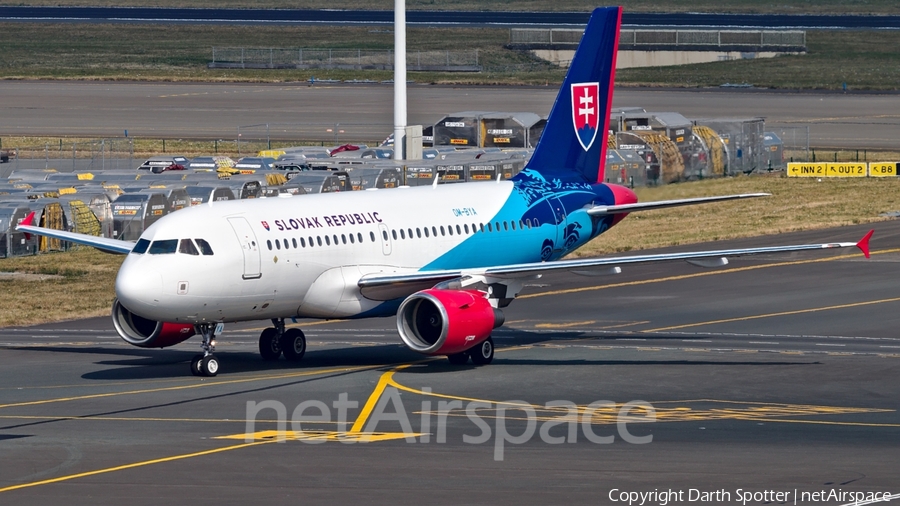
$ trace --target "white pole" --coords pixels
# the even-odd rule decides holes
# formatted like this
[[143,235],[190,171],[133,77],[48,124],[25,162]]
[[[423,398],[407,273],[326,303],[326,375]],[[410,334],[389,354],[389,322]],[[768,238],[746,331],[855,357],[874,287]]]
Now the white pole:
[[405,143],[405,129],[407,121],[406,56],[406,29],[405,0],[395,0],[395,24],[394,28],[395,34],[394,40],[395,46],[394,71],[394,143],[393,160],[399,160],[406,159],[403,152]]

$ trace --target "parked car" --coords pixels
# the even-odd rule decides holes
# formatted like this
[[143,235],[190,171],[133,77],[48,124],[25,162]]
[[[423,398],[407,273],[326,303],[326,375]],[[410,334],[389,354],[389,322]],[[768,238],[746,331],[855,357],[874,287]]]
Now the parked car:
[[274,170],[279,171],[283,171],[286,178],[289,180],[296,175],[304,171],[308,171],[312,169],[304,160],[297,159],[276,161],[273,167]]
[[152,171],[153,167],[158,167],[158,173],[173,165],[180,165],[183,167],[188,165],[189,161],[186,157],[177,155],[169,155],[167,156],[153,156],[148,159],[137,168],[137,170],[141,170]]
[[192,159],[188,165],[188,168],[193,169],[205,169],[216,170],[223,167],[233,167],[235,164],[234,160],[227,156],[218,155],[216,156],[203,156]]
[[270,157],[242,157],[234,166],[234,168],[242,170],[271,170],[275,162],[275,159]]

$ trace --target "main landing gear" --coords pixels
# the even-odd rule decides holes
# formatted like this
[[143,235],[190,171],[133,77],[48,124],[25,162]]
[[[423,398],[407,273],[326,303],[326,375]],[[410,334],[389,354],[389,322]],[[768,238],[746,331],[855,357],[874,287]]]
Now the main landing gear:
[[263,359],[268,361],[277,360],[282,354],[288,361],[298,361],[302,359],[306,350],[306,341],[305,336],[301,330],[295,328],[285,329],[284,319],[273,319],[272,320],[274,327],[270,327],[263,330],[260,336],[259,345],[260,354]]
[[456,365],[466,365],[470,357],[474,365],[486,365],[491,363],[494,357],[494,343],[490,336],[480,344],[464,352],[447,356],[449,363]]
[[218,360],[213,354],[215,350],[215,337],[218,324],[205,323],[197,325],[198,331],[202,337],[201,347],[204,352],[193,357],[190,364],[192,374],[196,376],[205,376],[212,377],[217,375],[219,368],[219,364]]

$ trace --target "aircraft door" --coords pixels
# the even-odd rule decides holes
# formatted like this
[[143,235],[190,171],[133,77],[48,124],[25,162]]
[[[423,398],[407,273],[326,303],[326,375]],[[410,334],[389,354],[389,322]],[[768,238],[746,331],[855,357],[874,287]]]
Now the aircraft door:
[[238,240],[242,247],[243,259],[243,279],[257,279],[261,277],[261,256],[259,246],[255,234],[246,219],[242,217],[233,217],[228,220],[234,231]]
[[392,251],[392,247],[390,235],[388,228],[384,223],[379,224],[379,233],[382,243],[383,254],[386,256],[390,255]]

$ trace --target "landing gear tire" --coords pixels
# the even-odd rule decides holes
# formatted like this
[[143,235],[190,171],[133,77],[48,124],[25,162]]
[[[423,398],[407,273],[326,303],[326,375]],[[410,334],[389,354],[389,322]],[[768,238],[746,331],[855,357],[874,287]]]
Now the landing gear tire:
[[203,376],[213,377],[217,375],[219,369],[219,365],[218,361],[216,357],[212,355],[206,355],[199,363],[199,368]]
[[191,373],[196,376],[216,376],[219,370],[219,363],[213,354],[215,350],[217,330],[221,333],[223,323],[203,323],[195,326],[195,331],[202,336],[201,348],[204,352],[193,357],[190,363]]
[[270,327],[263,330],[260,336],[259,343],[259,349],[262,359],[268,361],[277,360],[280,356],[282,352],[281,345],[277,330],[272,327]]
[[468,363],[469,357],[469,352],[464,352],[446,356],[449,362],[454,365],[464,365]]
[[191,373],[195,376],[200,376],[203,374],[200,368],[200,364],[205,355],[199,354],[193,357],[190,364]]
[[280,342],[283,354],[286,359],[290,361],[300,361],[304,356],[306,349],[306,341],[305,336],[300,329],[292,328],[285,331],[281,338]]
[[491,363],[494,357],[494,344],[492,338],[489,337],[479,345],[471,349],[470,352],[472,360],[475,365],[486,365]]

